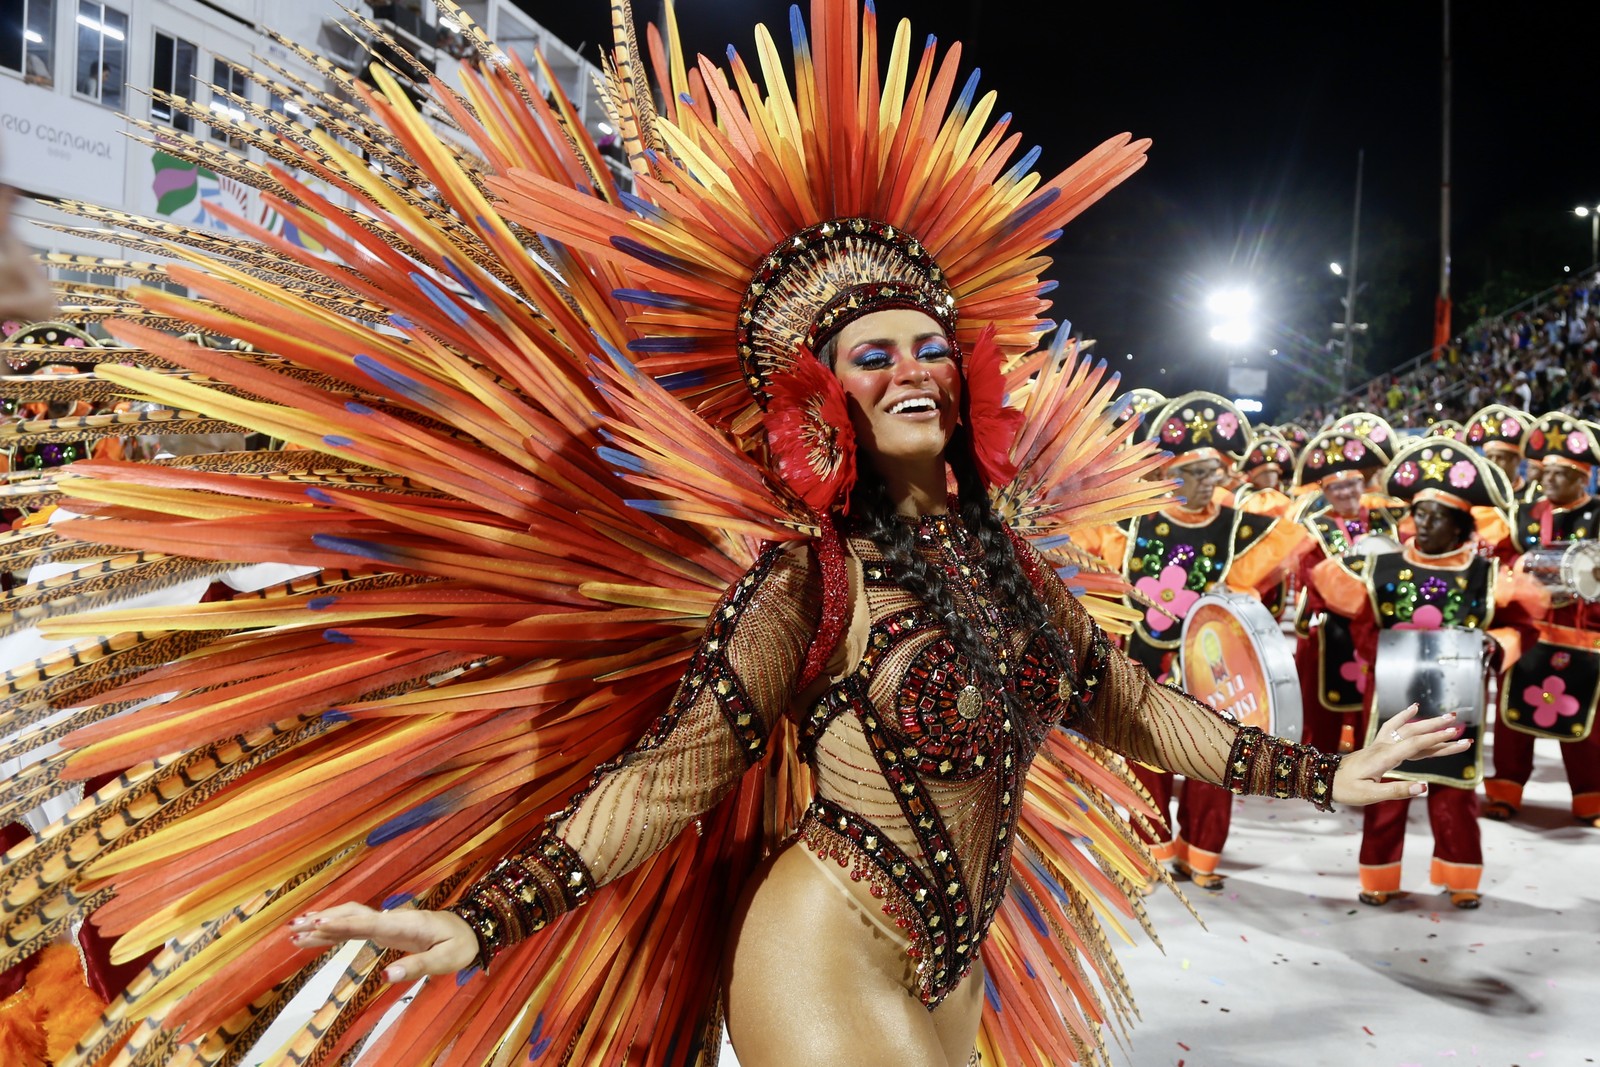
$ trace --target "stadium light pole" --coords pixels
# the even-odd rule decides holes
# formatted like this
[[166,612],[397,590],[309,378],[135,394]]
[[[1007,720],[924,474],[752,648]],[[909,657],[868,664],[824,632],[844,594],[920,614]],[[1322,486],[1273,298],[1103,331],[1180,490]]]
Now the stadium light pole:
[[1590,266],[1600,262],[1600,207],[1579,206],[1573,209],[1573,213],[1580,218],[1588,218],[1591,223],[1591,253]]

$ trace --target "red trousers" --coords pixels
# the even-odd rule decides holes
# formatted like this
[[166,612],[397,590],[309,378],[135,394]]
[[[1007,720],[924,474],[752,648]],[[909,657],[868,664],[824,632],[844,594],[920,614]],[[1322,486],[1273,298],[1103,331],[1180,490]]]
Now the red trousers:
[[1341,712],[1330,709],[1325,705],[1319,682],[1318,640],[1314,632],[1311,637],[1301,637],[1296,640],[1295,661],[1301,689],[1303,723],[1300,742],[1331,754],[1338,751],[1342,732],[1346,725],[1352,729],[1354,744],[1359,747],[1363,739],[1359,734],[1361,715],[1359,711]]
[[[1490,800],[1509,804],[1514,808],[1521,807],[1523,788],[1531,775],[1536,736],[1512,728],[1497,718],[1494,726],[1493,775],[1485,781],[1485,791]],[[1600,729],[1595,729],[1582,741],[1558,742],[1572,794],[1572,811],[1576,817],[1588,819],[1600,817]]]
[[[1476,890],[1481,877],[1482,853],[1475,790],[1430,784],[1426,800],[1434,842],[1431,881],[1454,890]],[[1359,854],[1362,889],[1370,891],[1397,891],[1400,887],[1400,870],[1410,798],[1380,802],[1364,808],[1362,841]]]
[[1160,836],[1153,839],[1139,829],[1140,837],[1151,844],[1158,861],[1176,857],[1202,873],[1213,873],[1229,833],[1233,795],[1225,789],[1207,783],[1186,779],[1178,791],[1177,836],[1173,836],[1170,812],[1174,789],[1174,774],[1152,770],[1138,763],[1131,763],[1135,776],[1151,794],[1160,817],[1155,827]]

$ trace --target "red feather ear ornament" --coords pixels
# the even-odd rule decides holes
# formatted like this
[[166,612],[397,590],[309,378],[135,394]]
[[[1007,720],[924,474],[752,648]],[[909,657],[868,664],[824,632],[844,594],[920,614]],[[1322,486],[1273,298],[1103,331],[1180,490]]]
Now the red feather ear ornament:
[[856,481],[856,444],[843,390],[837,377],[802,346],[788,370],[772,378],[764,421],[769,446],[780,478],[813,512],[825,518],[836,503],[848,514],[848,496]]
[[963,421],[967,424],[974,456],[980,473],[987,487],[994,488],[1009,484],[1017,475],[1019,468],[1011,455],[1025,419],[1023,412],[1006,404],[1006,384],[1001,368],[1001,356],[994,325],[990,324],[984,328],[965,363],[965,387],[963,395]]

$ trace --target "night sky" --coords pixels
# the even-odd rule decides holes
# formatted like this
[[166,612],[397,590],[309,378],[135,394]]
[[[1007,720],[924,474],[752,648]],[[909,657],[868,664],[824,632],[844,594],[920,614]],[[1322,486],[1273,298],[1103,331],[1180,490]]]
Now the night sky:
[[[1272,368],[1269,402],[1307,384],[1306,369],[1332,376],[1335,364],[1325,347],[1346,283],[1328,272],[1329,261],[1348,263],[1357,151],[1365,149],[1358,320],[1371,323],[1357,356],[1373,371],[1408,359],[1431,345],[1433,296],[1438,286],[1443,0],[1403,0],[1350,4],[961,3],[882,0],[879,33],[886,43],[896,20],[910,16],[916,34],[965,43],[964,67],[977,66],[1028,142],[1043,146],[1039,170],[1054,174],[1107,136],[1126,130],[1153,140],[1148,166],[1075,221],[1057,247],[1055,313],[1092,338],[1131,385],[1150,385],[1171,395],[1185,388],[1225,389],[1229,358]],[[1591,226],[1570,213],[1577,203],[1600,204],[1600,143],[1595,136],[1600,84],[1595,77],[1600,15],[1592,6],[1454,2],[1453,294],[1459,331],[1480,299],[1492,311],[1589,263]],[[678,14],[687,49],[720,57],[731,42],[754,64],[753,24],[764,20],[786,49],[788,4],[684,0]],[[1263,325],[1252,344],[1229,353],[1209,339],[1204,297],[1215,288],[1246,283],[1257,292]],[[608,7],[599,0],[524,1],[532,16],[591,57],[609,33]],[[656,0],[638,0],[637,17],[654,17]]]

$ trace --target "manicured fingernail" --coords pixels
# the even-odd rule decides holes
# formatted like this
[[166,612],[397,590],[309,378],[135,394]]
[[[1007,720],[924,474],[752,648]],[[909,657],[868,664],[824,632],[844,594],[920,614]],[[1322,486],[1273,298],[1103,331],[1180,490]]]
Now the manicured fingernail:
[[1425,783],[1418,782],[1411,785],[1409,791],[1410,795],[1415,796],[1420,796],[1425,794],[1427,788]]
[[296,929],[302,928],[306,926],[308,922],[307,917],[302,915],[295,918],[289,924],[291,928]]
[[1450,711],[1443,714],[1440,718],[1446,721],[1452,721],[1457,718],[1457,713],[1453,711]]
[[397,982],[403,980],[405,976],[404,968],[397,964],[387,967],[384,973],[386,981],[392,982]]
[[319,917],[312,922],[313,927],[320,927],[324,925],[326,921],[326,918]]

